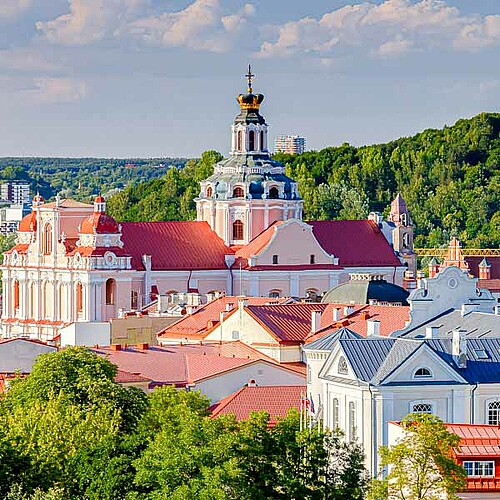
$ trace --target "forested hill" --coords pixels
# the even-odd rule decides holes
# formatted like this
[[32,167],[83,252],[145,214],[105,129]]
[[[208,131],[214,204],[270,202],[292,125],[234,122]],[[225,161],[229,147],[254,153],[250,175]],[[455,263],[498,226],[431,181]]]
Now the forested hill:
[[[416,246],[438,246],[447,243],[454,234],[469,247],[500,247],[500,114],[484,113],[470,119],[459,120],[455,125],[439,130],[427,130],[412,137],[402,138],[388,143],[355,148],[348,144],[293,156],[278,154],[274,157],[286,164],[288,174],[299,182],[299,190],[305,201],[305,219],[365,218],[372,209],[387,213],[387,208],[397,192],[401,192],[406,200],[416,227]],[[210,174],[213,163],[221,156],[212,150],[204,154],[200,162],[190,161],[183,170],[171,170],[162,178],[129,187],[111,199],[108,206],[115,217],[121,220],[160,220],[193,219],[195,215],[194,197],[199,193],[199,181]]]

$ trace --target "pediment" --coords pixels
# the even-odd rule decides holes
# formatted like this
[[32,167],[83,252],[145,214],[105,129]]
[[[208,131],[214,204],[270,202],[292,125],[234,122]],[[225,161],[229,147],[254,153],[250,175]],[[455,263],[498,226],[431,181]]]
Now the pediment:
[[331,352],[320,371],[318,377],[321,379],[328,379],[333,377],[338,378],[343,378],[347,380],[357,380],[357,377],[347,358],[339,343]]

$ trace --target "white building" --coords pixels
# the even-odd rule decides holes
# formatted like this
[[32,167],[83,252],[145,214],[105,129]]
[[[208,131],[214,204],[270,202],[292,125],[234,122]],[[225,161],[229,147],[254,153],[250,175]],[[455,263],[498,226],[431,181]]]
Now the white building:
[[0,198],[7,200],[14,204],[18,205],[27,204],[30,202],[30,186],[28,182],[22,181],[8,181],[0,184]]
[[305,150],[306,144],[306,140],[304,137],[297,135],[283,135],[285,134],[276,136],[274,144],[274,152],[281,152],[291,154],[302,154]]

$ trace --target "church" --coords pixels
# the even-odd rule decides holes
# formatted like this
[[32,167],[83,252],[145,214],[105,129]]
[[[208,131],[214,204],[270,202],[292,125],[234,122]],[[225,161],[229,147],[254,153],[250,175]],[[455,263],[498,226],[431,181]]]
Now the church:
[[371,214],[369,220],[302,221],[303,203],[295,181],[285,174],[285,166],[271,158],[268,147],[268,124],[259,111],[265,96],[252,92],[253,76],[249,67],[247,92],[236,97],[240,109],[231,126],[231,148],[229,156],[215,165],[213,174],[201,182],[199,195],[196,199],[197,220],[185,222],[118,222],[106,212],[105,198],[98,196],[92,205],[58,197],[48,204],[40,195],[34,197],[32,211],[20,223],[15,246],[5,253],[1,268],[3,285],[2,333],[4,337],[26,336],[46,341],[54,339],[61,328],[75,322],[101,322],[117,317],[121,311],[139,310],[160,294],[183,292],[216,293],[274,298],[288,296],[314,298],[336,285],[347,281],[351,273],[376,273],[392,283],[401,284],[405,270],[414,267],[413,226],[404,201],[400,196],[392,203],[389,221],[384,221],[379,214]]

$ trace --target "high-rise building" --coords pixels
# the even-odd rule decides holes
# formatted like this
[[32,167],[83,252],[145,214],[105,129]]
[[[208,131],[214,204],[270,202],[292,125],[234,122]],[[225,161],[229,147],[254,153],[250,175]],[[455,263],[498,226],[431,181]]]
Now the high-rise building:
[[305,138],[297,135],[279,135],[275,138],[274,147],[274,152],[281,152],[291,154],[299,154],[304,152],[305,150],[306,141]]
[[7,200],[14,204],[18,205],[27,204],[30,202],[30,186],[28,182],[24,181],[8,181],[0,184],[0,197],[5,200]]

